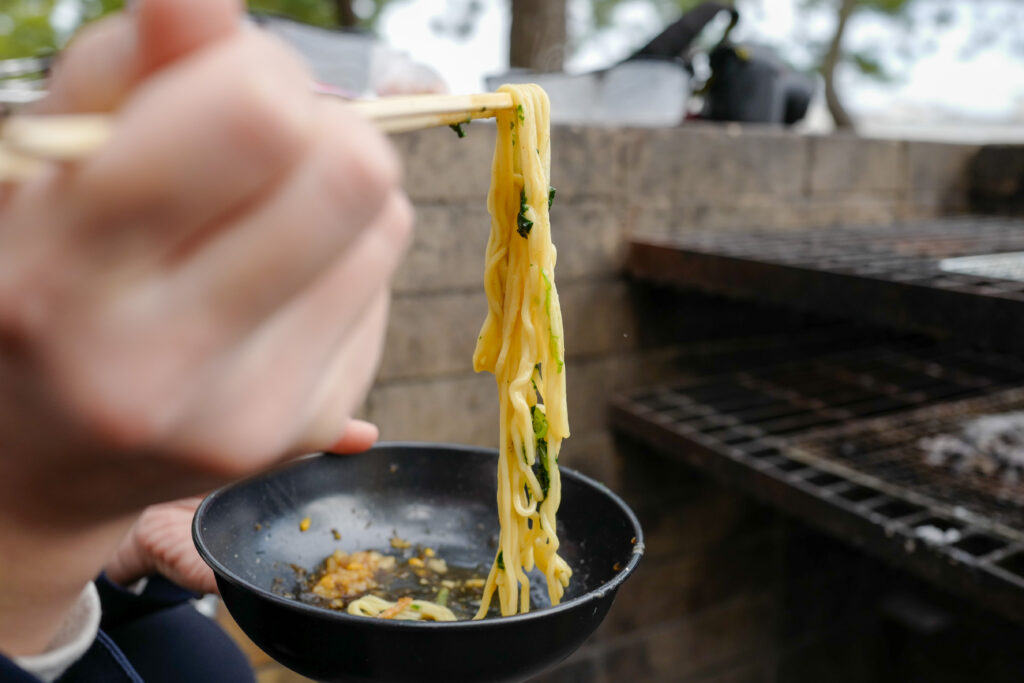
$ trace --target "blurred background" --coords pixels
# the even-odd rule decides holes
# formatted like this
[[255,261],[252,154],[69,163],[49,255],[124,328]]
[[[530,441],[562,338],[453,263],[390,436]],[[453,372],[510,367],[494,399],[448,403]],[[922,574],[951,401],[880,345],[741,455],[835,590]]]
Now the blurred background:
[[[1024,139],[1024,4],[1013,0],[733,0],[740,17],[729,41],[740,46],[755,47],[797,74],[813,76],[813,99],[800,129],[821,132],[848,126],[870,136],[980,141]],[[418,66],[389,65],[390,79],[430,80],[419,67],[428,67],[451,92],[477,92],[485,88],[487,76],[500,76],[512,68],[580,74],[606,69],[629,57],[698,2],[688,0],[250,0],[250,9],[321,27],[357,32],[365,44],[368,35]],[[120,8],[124,0],[5,0],[0,19],[0,59],[52,53],[67,41],[78,25]],[[683,54],[697,92],[708,76],[708,54],[728,26],[728,15],[717,16]],[[689,98],[691,112],[703,106]],[[437,89],[435,82],[422,89]]]

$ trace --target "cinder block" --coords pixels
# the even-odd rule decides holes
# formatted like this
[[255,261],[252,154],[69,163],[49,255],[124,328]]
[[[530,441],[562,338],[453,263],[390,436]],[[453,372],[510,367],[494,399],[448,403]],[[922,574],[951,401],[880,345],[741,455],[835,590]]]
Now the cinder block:
[[631,350],[637,348],[639,336],[639,323],[636,318],[627,284],[622,279],[574,282],[558,285],[565,333],[566,356],[570,359]]
[[865,196],[858,199],[848,198],[835,201],[812,201],[806,205],[805,210],[809,226],[825,228],[835,226],[866,225],[883,225],[906,219],[908,203],[891,198]]
[[487,312],[486,298],[481,284],[480,290],[452,291],[437,294],[399,295],[393,299],[384,353],[379,376],[380,381],[400,379],[425,378],[442,375],[472,372],[472,357],[479,331]]
[[552,130],[551,184],[557,188],[559,199],[572,200],[587,198],[617,198],[624,195],[627,169],[625,161],[634,138],[632,131],[599,127],[555,126]]
[[[497,437],[497,391],[492,374],[448,375],[424,379],[379,381],[369,395],[362,415],[380,425],[383,439],[439,440],[493,446]],[[582,433],[597,431],[606,428],[607,396],[616,388],[650,383],[672,375],[676,353],[672,348],[654,351],[566,361],[570,430]]]
[[484,201],[490,184],[490,172],[494,149],[495,127],[492,121],[477,121],[466,128],[467,136],[459,140],[448,128],[437,128],[397,135],[392,138],[402,160],[405,172],[404,186],[412,201],[443,202]]
[[970,177],[969,173],[971,161],[981,148],[977,145],[953,144],[911,141],[907,143],[910,193],[910,201],[915,205],[932,207],[936,210],[961,210],[967,207],[969,202]]
[[650,131],[641,140],[630,175],[631,198],[657,207],[700,204],[711,205],[731,205],[741,198],[757,197],[796,198],[804,192],[803,181],[807,156],[807,139],[787,132],[761,128],[742,129],[729,127],[693,125],[674,129]]
[[486,247],[490,230],[490,219],[482,195],[477,201],[457,204],[425,204],[416,206],[416,224],[410,249],[396,272],[394,286],[398,293],[429,292],[459,288],[482,290]]
[[[455,288],[482,289],[485,255],[491,224],[485,201],[482,196],[479,202],[452,204],[422,204],[416,206],[416,225],[411,246],[395,276],[395,290],[400,293],[437,291]],[[623,251],[621,238],[624,209],[614,202],[585,200],[573,202],[558,197],[552,212],[552,238],[558,252],[556,275],[559,282],[614,274],[619,270]]]
[[371,391],[363,411],[364,417],[380,426],[382,440],[405,440],[451,442],[492,447],[496,447],[498,438],[498,412],[497,389],[492,375],[483,373],[433,379],[429,381],[408,381],[380,383]]
[[556,276],[559,283],[612,275],[620,272],[623,253],[623,229],[626,211],[625,205],[615,201],[599,200],[561,201],[560,194],[552,210],[552,240],[558,252]]
[[563,442],[558,464],[578,471],[599,481],[613,490],[618,491],[621,485],[619,477],[622,460],[615,448],[614,441],[610,433],[604,430],[590,433],[574,432],[571,437]]
[[907,145],[904,141],[867,139],[848,134],[809,137],[811,161],[808,170],[807,186],[809,194],[812,198],[843,196],[865,197],[870,196],[887,199],[906,199],[909,193],[909,176],[907,162]]
[[[472,289],[416,294],[397,294],[393,301],[379,379],[384,381],[463,373],[471,370],[471,359],[479,331],[487,312],[487,301],[481,282]],[[563,317],[567,358],[594,356],[637,349],[640,331],[626,283],[619,279],[560,282],[558,288]]]
[[657,209],[675,206],[679,203],[677,182],[684,161],[680,158],[683,148],[677,131],[670,129],[654,129],[640,132],[635,136],[625,158],[628,162],[625,199],[630,209],[639,206]]

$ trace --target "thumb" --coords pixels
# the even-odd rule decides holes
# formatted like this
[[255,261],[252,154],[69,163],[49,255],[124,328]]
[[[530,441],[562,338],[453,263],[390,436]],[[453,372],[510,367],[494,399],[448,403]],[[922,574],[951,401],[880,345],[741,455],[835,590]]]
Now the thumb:
[[44,113],[73,113],[110,111],[116,109],[138,83],[159,70],[201,48],[231,35],[238,28],[242,7],[239,0],[136,0],[128,12],[111,16],[84,29],[60,56],[49,87],[50,93],[37,109]]

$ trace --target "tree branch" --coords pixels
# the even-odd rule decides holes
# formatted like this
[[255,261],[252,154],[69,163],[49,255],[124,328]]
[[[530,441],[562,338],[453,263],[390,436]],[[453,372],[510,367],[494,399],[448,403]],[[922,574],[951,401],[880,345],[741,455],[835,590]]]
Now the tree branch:
[[855,126],[853,120],[842,103],[836,88],[835,79],[835,71],[842,54],[842,42],[850,17],[858,7],[858,0],[843,0],[839,8],[837,24],[827,52],[823,58],[820,70],[824,80],[826,102],[830,113],[837,127],[851,129]]
[[358,25],[359,19],[353,9],[351,0],[334,0],[338,19],[339,26],[346,27],[354,27]]
[[544,72],[561,71],[564,66],[566,39],[566,0],[511,0],[512,18],[510,34],[510,66],[530,69]]

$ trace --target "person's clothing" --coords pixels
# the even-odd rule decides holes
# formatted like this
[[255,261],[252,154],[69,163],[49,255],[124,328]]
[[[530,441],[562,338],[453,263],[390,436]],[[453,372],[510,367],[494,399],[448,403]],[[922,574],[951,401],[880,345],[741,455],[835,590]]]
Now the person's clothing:
[[101,605],[98,592],[94,583],[90,583],[83,591],[79,599],[46,652],[33,656],[15,658],[14,663],[25,671],[34,675],[45,683],[52,683],[85,654],[97,637],[101,618]]
[[[99,631],[84,655],[76,661],[57,679],[56,683],[174,683],[181,682],[254,683],[254,675],[244,655],[227,635],[211,620],[198,613],[188,601],[196,596],[159,577],[153,577],[138,596],[101,577],[95,583],[102,607]],[[42,679],[17,666],[13,660],[0,654],[0,680],[4,683],[40,683]]]

